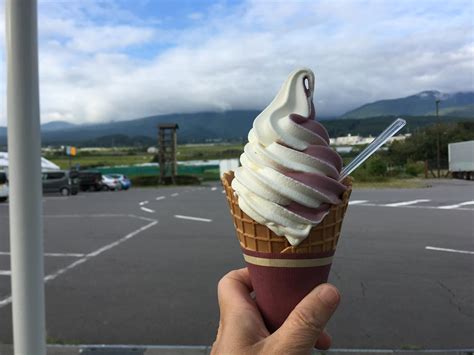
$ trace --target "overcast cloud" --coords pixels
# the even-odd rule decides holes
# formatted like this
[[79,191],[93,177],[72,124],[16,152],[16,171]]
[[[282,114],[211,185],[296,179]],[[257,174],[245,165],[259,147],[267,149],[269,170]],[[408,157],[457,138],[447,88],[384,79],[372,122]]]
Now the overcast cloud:
[[[400,97],[431,89],[447,92],[473,90],[474,52],[473,1],[287,1],[199,2],[192,6],[181,6],[179,1],[39,1],[41,121],[63,120],[78,123],[131,119],[156,114],[243,109],[260,109],[268,104],[289,72],[300,65],[312,68],[316,75],[315,102],[319,116],[338,115],[361,104],[385,98]],[[0,30],[2,59],[0,77],[0,125],[5,125],[5,75],[4,12],[2,3]]]

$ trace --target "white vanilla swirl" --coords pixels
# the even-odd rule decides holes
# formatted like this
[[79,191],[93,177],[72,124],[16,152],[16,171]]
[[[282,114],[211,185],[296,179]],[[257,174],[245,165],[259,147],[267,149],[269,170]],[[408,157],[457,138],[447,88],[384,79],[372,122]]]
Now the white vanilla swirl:
[[243,211],[259,223],[264,224],[278,235],[284,235],[292,245],[297,245],[307,237],[311,228],[319,223],[329,211],[330,205],[341,203],[340,197],[347,187],[338,182],[342,161],[339,155],[329,147],[329,137],[325,128],[315,120],[315,111],[312,99],[314,88],[314,75],[311,70],[304,68],[292,72],[273,101],[255,120],[248,136],[249,141],[246,145],[240,159],[242,166],[236,169],[232,186],[238,196],[239,206]]

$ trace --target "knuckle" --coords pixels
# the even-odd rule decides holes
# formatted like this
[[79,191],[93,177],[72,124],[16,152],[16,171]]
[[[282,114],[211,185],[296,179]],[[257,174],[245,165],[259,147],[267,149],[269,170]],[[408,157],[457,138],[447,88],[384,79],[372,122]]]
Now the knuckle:
[[319,334],[323,331],[324,327],[317,318],[313,314],[313,312],[309,309],[300,308],[294,310],[291,319],[291,326],[307,329],[309,331],[314,334]]
[[227,283],[229,280],[234,278],[236,273],[236,270],[232,270],[224,275],[219,281],[218,284],[218,290],[225,288]]

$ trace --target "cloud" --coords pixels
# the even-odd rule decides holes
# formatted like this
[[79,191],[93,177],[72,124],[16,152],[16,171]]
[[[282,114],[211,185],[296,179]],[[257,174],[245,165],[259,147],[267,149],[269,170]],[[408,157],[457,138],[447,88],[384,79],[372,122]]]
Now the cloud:
[[188,15],[188,18],[192,20],[199,20],[203,19],[204,15],[202,13],[198,12],[193,12]]
[[[147,2],[134,6],[121,2],[74,2],[72,6],[60,6],[54,3],[40,9],[40,53],[41,113],[43,122],[61,119],[76,123],[131,119],[154,114],[241,109],[260,109],[270,102],[289,72],[299,66],[311,66],[317,75],[315,101],[319,115],[337,115],[364,103],[380,99],[406,96],[429,88],[449,92],[473,89],[474,47],[470,17],[473,7],[471,2],[436,2],[328,1],[286,2],[249,1],[230,6],[224,2],[189,12],[185,19],[171,19],[158,13],[141,16],[140,8]],[[1,115],[0,125],[5,124],[5,115]],[[2,88],[6,77],[0,73]]]

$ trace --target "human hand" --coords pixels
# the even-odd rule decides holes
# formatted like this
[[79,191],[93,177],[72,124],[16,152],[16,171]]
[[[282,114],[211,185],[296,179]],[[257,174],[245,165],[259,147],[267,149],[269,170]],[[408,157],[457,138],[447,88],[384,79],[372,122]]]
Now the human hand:
[[314,347],[324,350],[329,348],[331,344],[331,337],[323,330],[339,303],[340,299],[339,293],[334,286],[327,284],[320,285],[313,290],[299,303],[279,329],[272,334],[269,333],[259,312],[256,303],[251,297],[252,287],[247,268],[231,271],[220,280],[218,287],[218,295],[220,311],[220,321],[217,336],[212,348],[211,354],[215,355],[248,354],[310,354]]

